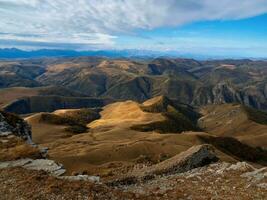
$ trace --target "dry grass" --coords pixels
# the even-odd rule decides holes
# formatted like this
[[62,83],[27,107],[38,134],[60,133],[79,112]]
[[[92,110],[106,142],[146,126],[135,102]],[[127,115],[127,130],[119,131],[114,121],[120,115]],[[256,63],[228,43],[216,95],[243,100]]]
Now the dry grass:
[[267,125],[263,125],[266,120],[266,113],[252,109],[248,108],[244,109],[244,107],[240,105],[236,104],[222,104],[220,105],[214,105],[206,106],[201,109],[203,116],[199,121],[199,125],[204,131],[216,136],[233,137],[238,139],[243,142],[247,144],[255,147],[259,146],[262,147],[267,148]]
[[0,180],[1,184],[0,191],[0,200],[13,199],[24,199],[39,200],[56,199],[54,200],[67,199],[71,200],[84,199],[92,200],[99,199],[133,199],[134,195],[132,192],[124,193],[118,190],[106,187],[105,185],[96,185],[89,182],[79,181],[69,181],[57,179],[48,175],[48,174],[42,171],[30,171],[20,168],[14,168],[10,169],[6,169],[0,170]]
[[[160,113],[145,112],[140,108],[140,104],[132,101],[121,102],[114,103],[104,107],[100,113],[101,118],[88,124],[90,131],[86,133],[76,135],[66,138],[65,126],[40,123],[40,119],[36,116],[28,120],[33,128],[33,140],[43,146],[49,147],[49,156],[59,162],[64,164],[69,174],[86,172],[91,175],[101,175],[108,179],[113,177],[120,173],[125,173],[130,170],[134,164],[158,163],[164,159],[169,158],[189,148],[194,145],[206,143],[197,136],[202,135],[210,135],[202,132],[197,133],[191,132],[186,132],[179,134],[161,134],[155,131],[141,132],[130,128],[135,125],[164,121],[165,117]],[[227,155],[229,152],[217,150],[217,153],[222,160],[233,161],[232,154]],[[63,110],[63,111],[54,112],[61,116],[76,110]]]
[[37,148],[25,143],[25,141],[15,136],[11,138],[5,137],[1,137],[0,140],[0,161],[5,161],[14,160],[22,158],[31,158],[33,159],[42,158],[42,156],[38,148]]
[[126,102],[121,102],[115,103],[105,106],[102,112],[101,113],[101,119],[95,121],[90,124],[89,123],[89,127],[94,129],[98,128],[111,127],[128,127],[128,128],[132,125],[143,123],[143,124],[148,123],[159,121],[163,121],[165,119],[163,115],[159,113],[151,113],[145,112],[141,109],[139,104],[135,102],[131,101],[124,101]]
[[59,110],[52,113],[39,113],[26,118],[26,121],[31,124],[33,132],[34,132],[33,137],[33,141],[37,143],[52,142],[58,139],[63,138],[70,137],[77,134],[88,132],[87,123],[88,123],[100,117],[98,113],[100,110],[88,109],[73,109],[69,110]]
[[0,190],[0,200],[13,199],[29,199],[38,200],[53,199],[57,200],[66,199],[74,200],[81,199],[95,200],[110,199],[119,199],[132,200],[136,199],[143,200],[157,200],[164,199],[168,200],[187,199],[196,199],[203,200],[215,198],[219,200],[229,199],[244,200],[258,199],[261,200],[265,199],[267,192],[265,189],[257,187],[257,186],[246,179],[241,177],[242,172],[234,171],[227,171],[221,175],[216,173],[216,168],[209,167],[194,176],[179,174],[168,177],[159,177],[155,180],[123,188],[117,188],[109,187],[104,184],[99,185],[83,181],[72,181],[60,180],[50,176],[42,171],[29,171],[21,168],[3,169],[0,170],[0,179],[1,185]]

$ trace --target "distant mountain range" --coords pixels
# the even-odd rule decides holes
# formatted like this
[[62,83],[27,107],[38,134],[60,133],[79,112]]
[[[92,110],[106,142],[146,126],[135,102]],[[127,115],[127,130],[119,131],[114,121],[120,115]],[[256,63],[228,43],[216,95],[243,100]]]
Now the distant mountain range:
[[51,57],[67,57],[88,56],[100,56],[113,58],[130,57],[154,57],[165,56],[170,55],[175,53],[168,52],[164,53],[155,51],[137,50],[110,50],[88,51],[81,51],[69,50],[47,49],[42,49],[38,50],[26,51],[15,48],[6,48],[4,49],[0,49],[0,59],[13,59],[30,58]]
[[[222,56],[212,56],[199,54],[187,53],[183,53],[176,51],[160,51],[131,49],[121,50],[95,50],[79,51],[73,50],[51,49],[45,49],[33,50],[27,51],[15,48],[0,48],[0,59],[23,59],[32,58],[55,57],[70,57],[91,56],[95,56],[113,58],[147,58],[168,57],[173,58],[177,57],[190,58],[201,60],[216,59],[235,58],[238,59],[247,58],[249,57],[240,57],[226,56],[228,55]],[[262,60],[267,58],[261,58]],[[248,58],[253,59],[252,57]]]

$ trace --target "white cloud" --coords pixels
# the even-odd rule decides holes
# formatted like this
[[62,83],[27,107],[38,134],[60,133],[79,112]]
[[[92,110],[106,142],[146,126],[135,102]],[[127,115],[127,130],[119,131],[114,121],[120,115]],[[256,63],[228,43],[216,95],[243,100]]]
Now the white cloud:
[[114,39],[116,34],[123,33],[132,32],[137,29],[153,29],[158,27],[171,26],[177,26],[193,22],[207,20],[220,20],[239,19],[258,15],[267,12],[267,0],[168,0],[0,0],[0,33],[6,33],[0,35],[0,39],[20,40],[42,42],[65,43],[76,43],[93,44],[110,46],[114,45]]

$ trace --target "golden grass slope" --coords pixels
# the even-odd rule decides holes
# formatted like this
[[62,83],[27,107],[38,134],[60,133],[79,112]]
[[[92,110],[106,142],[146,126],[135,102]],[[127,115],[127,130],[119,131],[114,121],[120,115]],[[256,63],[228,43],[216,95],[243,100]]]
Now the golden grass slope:
[[142,123],[142,124],[155,122],[156,121],[160,121],[164,120],[164,116],[160,113],[151,113],[145,112],[141,109],[139,104],[133,101],[127,101],[123,102],[119,102],[105,106],[102,112],[101,113],[101,119],[95,121],[88,125],[90,128],[95,129],[108,128],[106,127],[113,128],[129,128],[133,125]]
[[24,119],[31,125],[32,129],[32,138],[35,143],[39,144],[53,142],[61,138],[63,138],[67,136],[67,131],[65,130],[67,127],[67,125],[57,125],[43,122],[41,119],[44,113],[38,113]]
[[[115,103],[105,106],[100,114],[101,118],[88,124],[89,131],[85,133],[74,135],[70,137],[65,137],[64,126],[58,126],[40,122],[39,114],[26,118],[33,128],[33,141],[41,145],[49,148],[49,157],[63,164],[67,169],[69,174],[74,173],[86,173],[94,175],[98,174],[102,177],[111,177],[120,173],[126,173],[134,166],[139,163],[158,163],[179,153],[186,150],[194,145],[203,144],[200,135],[208,135],[202,132],[186,132],[179,134],[161,134],[155,131],[140,132],[131,128],[134,125],[161,121],[165,119],[161,113],[156,113],[144,112],[140,107],[141,104],[131,101]],[[60,115],[76,112],[76,110],[60,110],[53,113]],[[217,152],[223,160],[234,161],[231,157],[219,151]]]
[[247,111],[243,106],[236,104],[222,104],[220,105],[211,105],[203,107],[201,110],[203,117],[199,119],[199,125],[204,131],[216,136],[223,136],[234,137],[250,145],[255,146],[267,147],[267,125],[258,123],[250,118],[251,111]]

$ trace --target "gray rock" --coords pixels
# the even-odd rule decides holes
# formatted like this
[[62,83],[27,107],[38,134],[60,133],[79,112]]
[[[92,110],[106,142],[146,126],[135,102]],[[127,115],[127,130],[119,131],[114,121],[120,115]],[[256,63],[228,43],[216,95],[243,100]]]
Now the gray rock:
[[32,159],[20,159],[18,160],[12,161],[0,162],[0,168],[15,167],[22,167],[27,164],[32,162]]
[[66,170],[64,168],[60,168],[62,169],[59,169],[55,171],[52,172],[53,175],[57,177],[62,176],[64,173],[65,175]]
[[237,162],[236,164],[232,164],[231,166],[226,169],[227,170],[235,170],[247,172],[248,171],[254,171],[255,169],[253,166],[245,162]]
[[267,190],[267,183],[261,183],[256,185],[258,186],[256,187],[259,187]]
[[0,169],[3,169],[9,167],[9,163],[7,162],[0,162]]
[[165,174],[170,174],[186,172],[195,168],[204,166],[213,162],[218,161],[218,159],[214,153],[214,149],[213,146],[209,145],[198,145],[192,147],[186,151],[179,154],[173,157],[151,167],[144,170],[145,175],[146,174],[154,174],[158,175]]
[[110,182],[109,184],[113,186],[120,185],[128,185],[135,184],[139,182],[146,181],[153,179],[157,176],[174,174],[181,173],[200,167],[210,164],[210,163],[218,161],[218,159],[215,154],[213,146],[205,144],[206,145],[199,145],[191,147],[190,149],[162,162],[161,162],[150,167],[145,168],[139,171],[137,170],[121,178]]
[[33,170],[42,170],[47,172],[51,174],[51,175],[58,176],[63,175],[66,171],[62,165],[61,164],[57,164],[56,162],[52,160],[42,159],[32,160],[34,159],[19,159],[21,160],[12,161],[0,162],[0,168],[15,167],[22,167],[26,169]]
[[[9,114],[2,111],[0,111],[0,136],[7,136],[13,134],[25,140],[30,144],[32,144],[31,133],[31,128],[29,124],[25,121],[19,117],[15,115]],[[8,120],[11,118],[13,120]]]
[[63,179],[65,179],[73,181],[87,181],[95,183],[99,183],[100,181],[100,177],[98,176],[94,176],[82,175],[79,175],[75,176],[62,176],[58,178]]
[[12,133],[12,128],[7,122],[4,116],[0,113],[0,135],[2,136],[6,136]]
[[52,160],[40,159],[35,159],[37,160],[32,160],[32,162],[28,163],[25,165],[24,166],[25,168],[33,170],[42,170],[52,173],[50,172],[54,173],[53,172],[61,169],[64,167],[60,164],[57,164],[56,162]]
[[251,172],[248,172],[241,175],[241,177],[244,177],[249,178],[247,179],[253,183],[259,182],[260,181],[267,177],[267,167],[263,167],[265,168],[258,169]]

